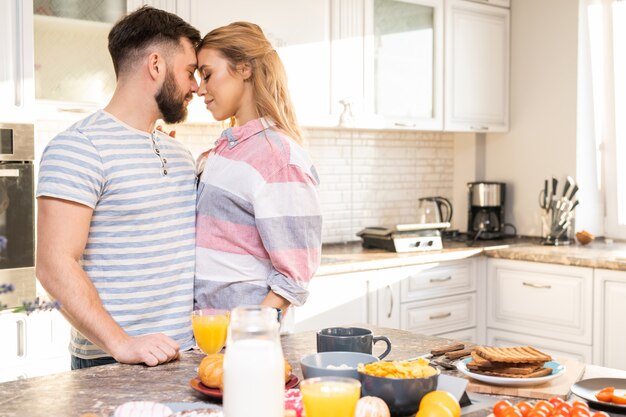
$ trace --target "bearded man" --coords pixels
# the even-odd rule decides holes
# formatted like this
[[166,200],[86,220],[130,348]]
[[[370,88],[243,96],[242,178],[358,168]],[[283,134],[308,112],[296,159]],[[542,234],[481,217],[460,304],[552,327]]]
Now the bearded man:
[[199,32],[176,15],[145,6],[120,20],[109,33],[109,48],[117,80],[116,90],[107,106],[75,124],[51,140],[42,155],[38,185],[38,233],[36,274],[43,287],[60,303],[62,312],[73,326],[70,347],[73,369],[118,362],[153,366],[176,359],[180,351],[192,348],[194,344],[190,320],[193,303],[195,202],[195,171],[193,158],[184,146],[154,128],[158,118],[170,123],[183,122],[187,113],[187,106],[198,86],[194,75],[197,64],[195,47],[200,40]]

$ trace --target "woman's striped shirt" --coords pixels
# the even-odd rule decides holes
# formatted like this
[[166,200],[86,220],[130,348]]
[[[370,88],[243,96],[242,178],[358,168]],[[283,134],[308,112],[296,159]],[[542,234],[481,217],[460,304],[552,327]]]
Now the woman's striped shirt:
[[307,285],[320,264],[322,219],[317,188],[320,181],[312,163],[304,149],[275,127],[271,120],[262,118],[250,121],[242,126],[226,129],[207,157],[198,188],[197,213],[195,300],[198,307],[231,308],[245,304],[260,304],[270,289],[296,306],[302,305],[308,297]]

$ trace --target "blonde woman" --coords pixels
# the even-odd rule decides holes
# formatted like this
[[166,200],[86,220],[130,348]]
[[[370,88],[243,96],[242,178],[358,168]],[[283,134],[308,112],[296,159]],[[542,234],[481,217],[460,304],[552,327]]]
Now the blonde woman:
[[197,200],[195,300],[197,308],[231,308],[241,305],[259,304],[273,307],[282,312],[291,305],[303,305],[308,295],[306,287],[320,263],[322,221],[317,191],[319,180],[314,167],[301,145],[301,134],[289,96],[285,71],[280,58],[258,25],[245,22],[236,22],[212,31],[204,37],[197,49],[198,69],[201,79],[197,94],[203,98],[207,108],[217,121],[229,120],[230,125],[216,142],[214,147],[203,154],[198,161],[200,176]]

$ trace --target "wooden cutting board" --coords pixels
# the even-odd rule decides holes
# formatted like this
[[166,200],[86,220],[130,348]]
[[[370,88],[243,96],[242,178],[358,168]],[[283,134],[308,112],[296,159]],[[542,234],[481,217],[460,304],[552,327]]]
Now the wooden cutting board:
[[555,396],[565,399],[569,392],[571,386],[582,378],[585,371],[585,364],[571,359],[557,359],[555,360],[566,367],[565,374],[546,383],[538,386],[517,387],[497,386],[474,380],[467,377],[470,381],[466,389],[469,392],[515,396],[540,399],[548,399]]

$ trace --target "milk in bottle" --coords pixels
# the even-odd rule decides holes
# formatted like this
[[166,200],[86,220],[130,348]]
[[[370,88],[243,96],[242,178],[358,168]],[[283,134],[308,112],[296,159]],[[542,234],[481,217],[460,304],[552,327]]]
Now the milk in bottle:
[[233,309],[231,313],[224,363],[224,384],[223,405],[225,417],[284,417],[284,361],[279,336],[279,326],[276,309],[259,306],[248,306]]

